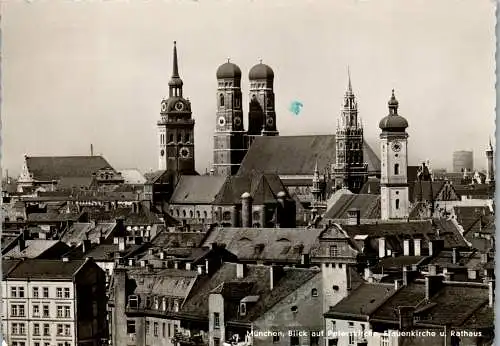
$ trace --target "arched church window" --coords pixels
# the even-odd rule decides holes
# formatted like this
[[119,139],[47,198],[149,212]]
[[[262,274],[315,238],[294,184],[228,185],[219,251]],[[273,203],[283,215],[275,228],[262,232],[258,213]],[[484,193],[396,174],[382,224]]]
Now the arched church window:
[[394,167],[394,173],[395,175],[399,175],[399,164],[395,164]]
[[190,134],[189,133],[185,135],[185,141],[186,143],[190,141]]
[[219,98],[219,102],[220,106],[224,106],[224,95],[222,94],[220,94]]
[[401,200],[397,199],[395,201],[395,209],[398,210],[399,210],[400,201]]
[[177,136],[177,142],[180,142],[178,143],[182,142],[182,136],[183,135],[179,134]]
[[183,217],[186,217],[186,212],[187,211],[183,210]]
[[174,142],[174,138],[173,134],[170,134],[169,139],[170,144],[172,142]]
[[207,211],[204,211],[203,214],[205,219],[206,219],[208,215],[207,216]]
[[197,218],[200,218],[201,216],[200,211],[197,211],[196,214],[197,214]]
[[227,211],[223,213],[223,220],[226,221],[230,220],[231,218],[231,213],[228,211]]
[[192,218],[193,216],[193,212],[191,209],[189,212],[190,217]]

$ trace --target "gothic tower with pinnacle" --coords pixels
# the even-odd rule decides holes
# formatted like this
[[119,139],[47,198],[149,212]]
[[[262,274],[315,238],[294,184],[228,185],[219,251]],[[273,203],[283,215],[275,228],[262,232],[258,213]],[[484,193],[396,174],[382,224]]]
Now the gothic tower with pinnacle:
[[179,175],[185,174],[186,175],[195,174],[194,137],[194,128],[195,122],[192,118],[191,105],[190,100],[183,98],[183,82],[179,75],[177,51],[176,43],[174,40],[173,55],[173,69],[172,76],[169,82],[169,98],[161,100],[161,109],[160,113],[161,117],[157,124],[158,128],[159,149],[158,153],[160,170],[166,170]]
[[256,136],[275,136],[279,134],[277,128],[275,106],[275,98],[273,86],[274,80],[274,72],[269,66],[261,62],[251,68],[249,73],[250,91],[250,98],[248,118],[248,147]]
[[381,177],[380,181],[381,197],[381,220],[404,220],[409,218],[409,192],[407,178],[407,170],[408,164],[407,153],[408,135],[406,131],[408,127],[408,123],[406,119],[398,114],[398,108],[399,104],[394,94],[393,89],[391,98],[388,103],[389,110],[389,114],[380,121],[379,126],[382,131],[380,135],[381,143]]
[[218,84],[217,93],[216,128],[214,138],[214,159],[213,170],[215,175],[220,175],[227,176],[236,174],[246,153],[246,139],[243,121],[242,96],[241,89],[241,71],[239,67],[228,60],[229,61],[219,67],[216,74]]
[[368,165],[364,162],[363,153],[363,128],[358,115],[357,101],[353,92],[351,82],[350,73],[348,73],[348,87],[344,97],[344,101],[341,116],[336,129],[336,161],[333,170],[333,176],[335,183],[335,189],[346,188],[354,193],[358,193],[363,185],[366,181],[368,173]]

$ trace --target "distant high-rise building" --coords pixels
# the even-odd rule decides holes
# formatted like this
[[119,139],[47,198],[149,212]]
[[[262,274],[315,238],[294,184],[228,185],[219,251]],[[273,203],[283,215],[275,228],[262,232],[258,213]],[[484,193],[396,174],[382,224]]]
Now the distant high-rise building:
[[486,151],[487,160],[486,183],[489,184],[494,184],[495,180],[494,159],[494,150],[490,140],[488,148]]
[[453,154],[453,172],[465,172],[463,171],[472,172],[473,170],[473,152],[471,151],[455,151]]

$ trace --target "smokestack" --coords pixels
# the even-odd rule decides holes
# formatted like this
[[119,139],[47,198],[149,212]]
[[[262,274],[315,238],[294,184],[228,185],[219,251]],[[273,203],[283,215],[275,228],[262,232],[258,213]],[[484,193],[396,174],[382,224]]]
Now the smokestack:
[[93,145],[94,144],[90,144],[90,156],[94,156]]
[[247,192],[246,192],[241,195],[242,204],[242,227],[251,228],[252,226],[252,199],[251,195]]

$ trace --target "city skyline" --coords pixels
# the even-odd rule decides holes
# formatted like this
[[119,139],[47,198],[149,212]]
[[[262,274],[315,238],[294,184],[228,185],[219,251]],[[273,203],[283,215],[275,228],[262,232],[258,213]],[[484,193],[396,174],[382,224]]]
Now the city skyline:
[[[407,9],[395,5],[396,1],[385,1],[375,6],[369,2],[345,1],[335,4],[317,3],[310,13],[303,13],[307,1],[275,2],[271,4],[255,1],[224,6],[223,2],[209,5],[203,2],[73,3],[59,1],[48,3],[3,3],[2,33],[3,93],[3,167],[19,173],[24,153],[33,156],[89,155],[91,143],[96,154],[103,154],[116,168],[136,168],[145,171],[157,169],[157,145],[156,123],[160,117],[160,101],[168,95],[168,84],[172,71],[172,41],[178,44],[180,75],[184,82],[184,95],[191,100],[195,125],[196,168],[202,174],[212,161],[212,149],[216,118],[216,69],[229,58],[241,68],[245,129],[248,124],[248,70],[260,60],[274,68],[277,124],[280,135],[334,134],[347,84],[347,66],[349,66],[354,92],[357,98],[366,140],[380,157],[378,123],[387,113],[387,103],[393,88],[400,103],[400,112],[409,122],[409,165],[429,159],[433,167],[450,169],[454,150],[474,150],[474,166],[480,169],[486,166],[485,150],[491,137],[494,145],[495,100],[494,77],[494,6],[489,0],[473,4],[453,1],[438,4],[423,0]],[[304,104],[298,117],[288,110],[292,101]],[[438,27],[444,14],[448,16],[445,28]],[[209,38],[204,31],[204,25],[212,25]],[[314,22],[323,24],[318,28],[310,28]],[[141,21],[145,14],[150,16],[148,22]],[[274,25],[283,29],[271,31]]]

